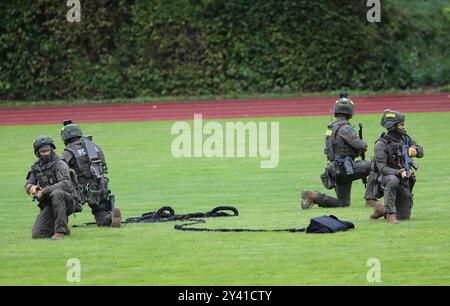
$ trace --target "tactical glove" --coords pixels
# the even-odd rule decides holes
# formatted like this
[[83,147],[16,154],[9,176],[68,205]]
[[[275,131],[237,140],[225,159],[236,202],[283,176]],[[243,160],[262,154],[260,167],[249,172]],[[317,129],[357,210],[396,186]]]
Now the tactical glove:
[[417,150],[415,148],[411,147],[408,149],[408,155],[411,157],[416,157],[417,155]]
[[40,187],[33,185],[29,190],[29,194],[32,198],[37,199],[41,199],[43,194]]
[[36,194],[35,197],[38,201],[39,200],[43,197],[43,193],[42,190],[39,189]]
[[36,192],[36,191],[38,188],[38,186],[34,185],[32,186],[31,186],[28,192],[31,197],[33,197]]
[[398,174],[402,179],[406,179],[410,177],[414,174],[414,169],[412,168],[408,171],[404,170],[406,169],[403,169],[403,168],[399,170]]
[[408,174],[406,170],[402,168],[402,170],[401,168],[398,172],[398,174],[402,179],[406,179],[408,176]]

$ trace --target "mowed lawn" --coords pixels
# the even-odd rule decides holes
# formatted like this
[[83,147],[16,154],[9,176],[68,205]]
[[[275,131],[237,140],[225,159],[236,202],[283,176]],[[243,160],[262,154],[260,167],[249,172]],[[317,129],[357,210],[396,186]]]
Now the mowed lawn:
[[[407,130],[425,149],[425,157],[418,161],[419,167],[412,219],[392,227],[383,220],[369,221],[370,209],[364,207],[363,186],[360,180],[354,183],[351,208],[300,210],[300,193],[303,188],[323,189],[319,177],[326,163],[323,151],[323,136],[330,117],[303,117],[243,119],[270,122],[275,121],[280,123],[280,158],[278,168],[260,169],[261,158],[173,158],[170,145],[176,136],[169,134],[173,121],[126,123],[80,124],[85,134],[92,134],[105,151],[108,162],[111,187],[124,217],[132,217],[170,204],[177,213],[204,212],[220,205],[232,205],[239,209],[240,217],[207,219],[206,227],[287,228],[307,226],[311,217],[332,214],[355,223],[356,230],[328,235],[316,235],[301,233],[217,233],[181,232],[173,229],[174,223],[142,224],[126,225],[119,229],[90,227],[72,229],[72,235],[63,241],[31,240],[31,227],[38,212],[36,205],[24,192],[25,175],[34,159],[32,144],[38,134],[48,134],[56,140],[58,153],[64,147],[59,137],[60,125],[0,127],[0,285],[73,285],[66,281],[67,259],[76,258],[81,261],[81,285],[377,285],[367,282],[368,260],[374,258],[381,262],[381,285],[450,285],[450,161],[450,113],[407,114]],[[363,123],[369,146],[369,158],[373,153],[373,142],[383,130],[379,125],[380,115],[357,115],[352,124]],[[71,225],[94,220],[87,205],[83,212],[69,218]]]

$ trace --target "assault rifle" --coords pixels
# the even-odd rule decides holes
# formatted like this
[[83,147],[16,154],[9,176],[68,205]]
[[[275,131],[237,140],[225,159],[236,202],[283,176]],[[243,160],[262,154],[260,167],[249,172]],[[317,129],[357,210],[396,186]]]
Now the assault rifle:
[[418,167],[414,161],[409,155],[409,146],[405,144],[401,147],[400,158],[401,166],[406,172],[406,178],[410,178],[412,174],[412,168],[414,171],[419,169],[418,168]]
[[[363,139],[363,127],[361,123],[359,123],[359,132],[358,130],[359,137],[362,141]],[[362,149],[360,152],[360,156],[362,160],[366,160],[365,153]],[[367,188],[367,177],[363,177],[361,180],[364,185],[365,188]]]

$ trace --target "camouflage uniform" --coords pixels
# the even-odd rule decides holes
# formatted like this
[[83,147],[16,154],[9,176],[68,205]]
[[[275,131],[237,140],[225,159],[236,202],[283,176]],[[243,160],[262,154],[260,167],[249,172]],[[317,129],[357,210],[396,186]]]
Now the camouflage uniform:
[[341,160],[348,156],[353,167],[353,174],[347,174],[345,169],[341,162],[335,161],[327,167],[330,171],[330,175],[335,176],[335,190],[337,198],[324,194],[319,192],[317,197],[314,202],[320,207],[345,207],[350,205],[351,197],[351,192],[352,182],[368,176],[370,172],[370,162],[361,160],[355,161],[356,158],[361,150],[367,150],[367,145],[365,141],[359,138],[356,132],[345,117],[337,116],[337,120],[330,125],[331,130],[336,129],[336,135],[335,156],[341,157],[336,159]]
[[[84,138],[81,134],[81,131],[77,125],[71,124],[65,126],[61,133],[66,146],[62,155],[62,159],[76,172],[79,186],[81,187],[83,196],[82,201],[90,206],[96,222],[98,226],[110,226],[112,222],[112,212],[114,208],[114,197],[108,187],[109,179],[105,176],[107,169],[105,158],[103,152],[100,147],[94,142],[90,136]],[[97,156],[92,162],[89,154]]]
[[353,181],[367,177],[370,172],[370,162],[362,160],[355,161],[355,158],[359,156],[361,151],[367,150],[367,145],[365,141],[359,138],[356,132],[348,121],[354,114],[354,103],[348,98],[348,94],[341,94],[340,99],[337,100],[333,109],[336,120],[329,125],[326,133],[325,144],[325,154],[330,162],[321,176],[322,182],[327,189],[335,189],[337,198],[316,191],[304,190],[302,193],[302,201],[301,208],[306,209],[317,203],[319,207],[346,207],[350,205],[351,199],[351,189]]
[[48,238],[56,233],[69,234],[68,221],[68,216],[72,214],[75,210],[75,205],[72,196],[72,185],[67,164],[61,160],[59,156],[53,151],[48,161],[36,160],[32,166],[30,171],[27,176],[25,187],[25,192],[30,193],[30,189],[34,186],[39,186],[42,191],[42,197],[38,200],[41,211],[37,217],[32,230],[32,237],[36,239],[41,238]]
[[410,218],[413,202],[412,189],[415,183],[415,175],[403,180],[400,175],[401,164],[399,160],[399,151],[404,144],[417,150],[416,158],[422,158],[424,155],[424,149],[419,145],[407,134],[402,135],[390,130],[387,134],[383,134],[376,143],[375,148],[376,171],[382,176],[379,178],[384,195],[385,214],[396,214],[397,219],[404,220]]

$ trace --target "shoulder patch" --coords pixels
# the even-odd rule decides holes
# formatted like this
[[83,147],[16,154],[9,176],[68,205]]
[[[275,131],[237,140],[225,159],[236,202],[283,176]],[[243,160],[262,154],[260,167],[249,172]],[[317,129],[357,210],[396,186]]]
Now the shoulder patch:
[[59,169],[59,175],[62,177],[68,177],[69,173],[70,172],[66,169]]

